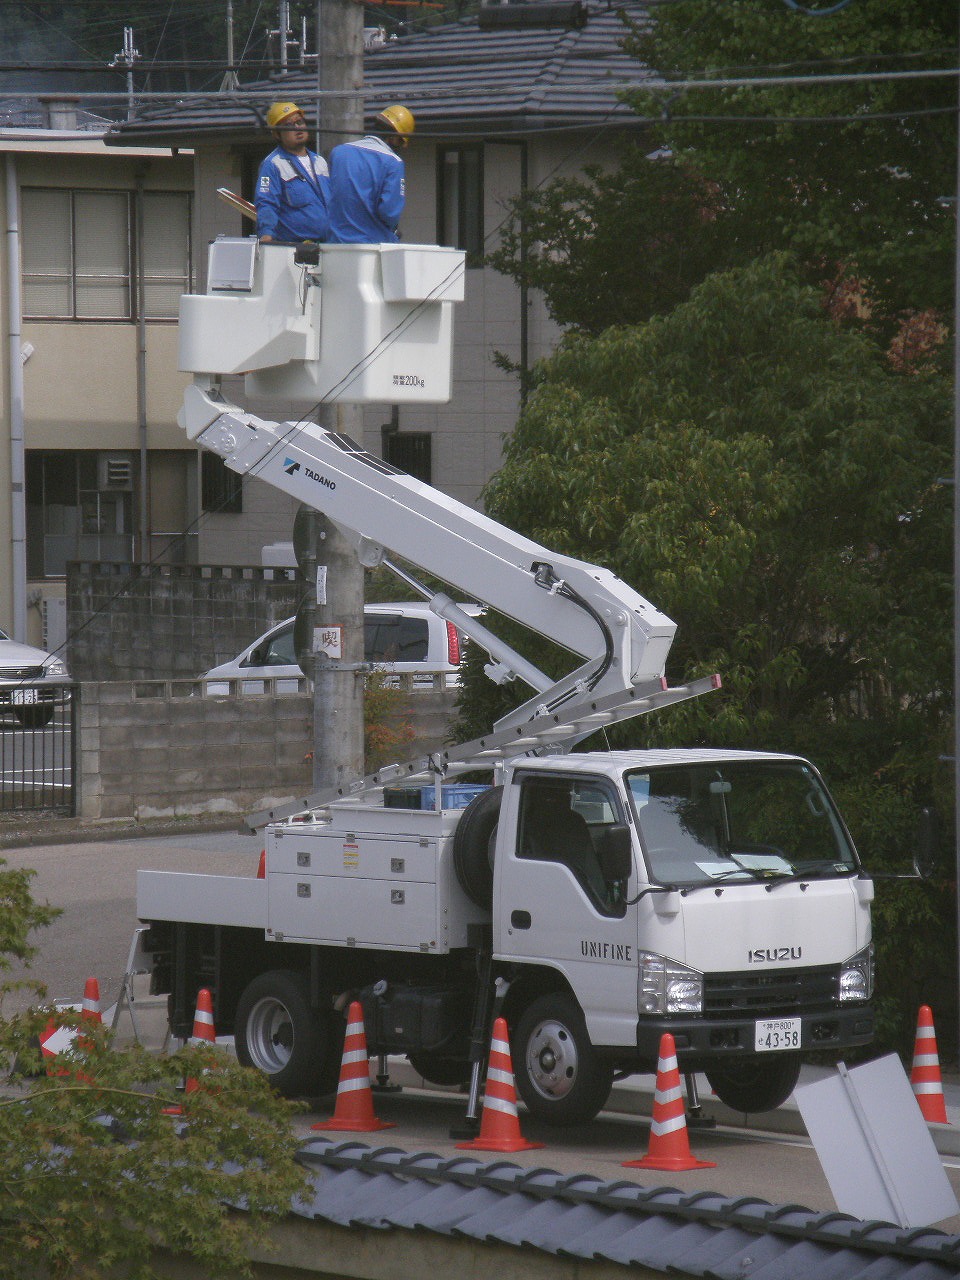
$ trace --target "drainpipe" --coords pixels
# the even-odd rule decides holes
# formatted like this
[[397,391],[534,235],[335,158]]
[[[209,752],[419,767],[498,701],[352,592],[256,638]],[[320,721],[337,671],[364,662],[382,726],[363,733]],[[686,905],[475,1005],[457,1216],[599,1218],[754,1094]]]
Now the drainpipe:
[[9,346],[9,410],[11,459],[10,476],[12,597],[12,638],[26,642],[26,534],[23,363],[21,323],[21,293],[18,184],[15,156],[8,154],[6,160],[7,282]]
[[139,520],[140,559],[144,564],[150,560],[148,541],[149,532],[148,489],[147,413],[146,400],[146,332],[145,309],[144,234],[144,182],[142,174],[137,174],[135,198],[136,204],[136,288],[137,328],[136,377],[138,437],[139,447]]

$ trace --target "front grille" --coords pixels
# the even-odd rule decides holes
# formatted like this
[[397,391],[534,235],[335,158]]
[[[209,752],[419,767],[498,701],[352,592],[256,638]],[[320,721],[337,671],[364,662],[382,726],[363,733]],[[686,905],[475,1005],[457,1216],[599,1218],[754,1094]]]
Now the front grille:
[[837,966],[821,966],[815,968],[754,972],[736,972],[705,975],[704,1014],[714,1016],[774,1016],[824,1008],[835,1004],[840,972]]
[[42,665],[33,665],[31,666],[0,668],[0,680],[18,681],[25,680],[36,680],[44,678],[44,669]]

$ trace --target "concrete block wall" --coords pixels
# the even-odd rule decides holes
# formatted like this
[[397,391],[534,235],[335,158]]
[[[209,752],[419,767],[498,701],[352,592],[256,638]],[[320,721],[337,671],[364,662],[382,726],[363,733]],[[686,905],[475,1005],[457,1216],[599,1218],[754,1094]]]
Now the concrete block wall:
[[271,626],[294,614],[306,588],[292,570],[244,566],[210,566],[155,564],[74,563],[68,566],[67,587],[68,664],[73,678],[82,682],[145,679],[190,679],[238,653]]
[[[313,699],[305,680],[301,692],[205,697],[203,686],[191,681],[118,681],[84,684],[80,701],[79,752],[79,816],[88,820],[182,818],[221,814],[244,814],[284,804],[312,789]],[[455,707],[455,691],[439,688],[408,692],[406,717],[415,731],[414,743],[399,756],[403,759],[443,746]]]

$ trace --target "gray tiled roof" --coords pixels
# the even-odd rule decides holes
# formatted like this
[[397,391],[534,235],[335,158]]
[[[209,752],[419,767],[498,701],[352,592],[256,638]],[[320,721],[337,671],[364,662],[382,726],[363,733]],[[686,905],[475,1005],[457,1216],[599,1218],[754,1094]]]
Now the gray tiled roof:
[[310,1171],[314,1195],[295,1209],[303,1217],[340,1225],[427,1232],[531,1249],[567,1258],[594,1259],[719,1280],[854,1280],[950,1280],[960,1275],[960,1239],[933,1229],[904,1230],[886,1223],[864,1222],[839,1213],[818,1213],[796,1205],[773,1205],[754,1197],[728,1198],[712,1192],[690,1192],[620,1180],[608,1183],[588,1174],[566,1175],[544,1168],[526,1169],[504,1160],[485,1163],[469,1156],[447,1159],[437,1155],[316,1138],[303,1145],[297,1157]]
[[[416,114],[418,134],[451,135],[529,133],[537,130],[581,128],[614,122],[628,128],[639,123],[635,114],[616,99],[619,87],[650,77],[640,64],[622,52],[620,43],[626,31],[624,15],[641,22],[645,20],[644,8],[633,0],[617,7],[587,2],[588,20],[581,29],[537,28],[481,30],[476,16],[392,40],[365,53],[365,100],[371,124],[376,111],[390,101],[404,101]],[[249,137],[252,120],[250,105],[232,98],[185,98],[176,104],[143,109],[135,120],[117,125],[106,140],[116,145],[154,142],[187,144],[201,138]],[[294,73],[242,86],[245,94],[254,94],[261,111],[278,96],[307,104],[316,93],[315,73]]]

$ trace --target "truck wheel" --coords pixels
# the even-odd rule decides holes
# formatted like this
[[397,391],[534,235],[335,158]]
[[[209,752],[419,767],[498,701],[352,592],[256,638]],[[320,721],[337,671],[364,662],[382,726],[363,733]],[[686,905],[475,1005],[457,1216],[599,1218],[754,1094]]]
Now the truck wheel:
[[408,1059],[413,1069],[428,1082],[437,1085],[459,1085],[470,1079],[470,1063],[463,1059],[447,1058],[427,1053],[409,1053]]
[[492,906],[494,848],[503,787],[497,786],[479,793],[462,812],[454,835],[453,858],[457,880],[469,899],[476,905],[488,911]]
[[777,1109],[791,1094],[799,1078],[801,1063],[799,1054],[782,1053],[768,1056],[756,1055],[707,1068],[705,1072],[708,1081],[720,1101],[734,1111],[745,1113],[755,1113]]
[[331,1033],[328,1021],[319,1017],[310,1005],[308,978],[284,969],[259,975],[249,983],[238,1002],[235,1020],[235,1042],[237,1058],[244,1065],[254,1067],[266,1075],[272,1085],[285,1097],[318,1096],[330,1052]]
[[612,1086],[613,1068],[598,1055],[590,1040],[581,1010],[572,998],[561,992],[538,997],[521,1013],[512,1040],[512,1063],[519,1093],[530,1113],[553,1125],[574,1125],[592,1120],[606,1103]]

